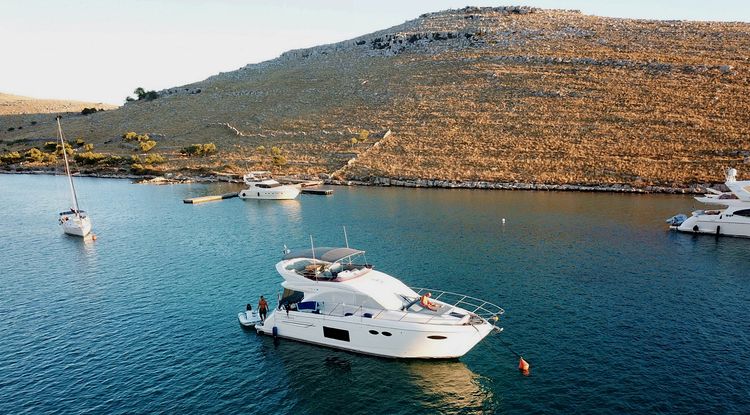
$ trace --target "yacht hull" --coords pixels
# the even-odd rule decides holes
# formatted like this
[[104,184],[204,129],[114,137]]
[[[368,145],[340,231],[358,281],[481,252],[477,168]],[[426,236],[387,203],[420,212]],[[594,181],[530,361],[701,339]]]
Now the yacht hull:
[[253,188],[240,191],[238,196],[243,199],[275,200],[286,200],[295,199],[300,194],[301,190],[298,186],[281,186],[284,188],[259,189]]
[[342,317],[293,311],[288,314],[284,311],[276,310],[270,314],[264,323],[256,325],[256,329],[259,333],[277,336],[283,338],[365,354],[391,358],[418,359],[448,359],[459,358],[467,353],[493,330],[494,326],[486,322],[474,325],[446,325],[385,321],[354,316]]
[[78,218],[73,216],[62,222],[62,228],[64,233],[69,235],[81,237],[85,237],[91,232],[92,226],[90,218],[86,217],[82,218]]
[[727,215],[723,213],[714,215],[704,215],[692,216],[687,219],[679,226],[676,229],[681,232],[707,234],[750,238],[750,218],[734,215]]

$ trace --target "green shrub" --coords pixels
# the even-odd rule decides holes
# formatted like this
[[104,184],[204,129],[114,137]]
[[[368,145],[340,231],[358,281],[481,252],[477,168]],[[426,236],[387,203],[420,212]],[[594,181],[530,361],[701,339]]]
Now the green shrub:
[[75,161],[80,164],[85,165],[93,165],[98,163],[108,158],[106,155],[101,153],[85,152],[83,153],[76,153],[74,156]]
[[81,112],[82,115],[87,115],[95,113],[99,111],[105,111],[102,109],[97,110],[95,107],[90,107],[92,108],[84,108]]
[[82,137],[78,137],[77,139],[76,137],[75,143],[76,147],[81,147],[85,145],[86,144],[84,139]]
[[286,164],[287,160],[285,156],[281,155],[273,155],[272,158],[272,162],[274,166],[282,166]]
[[14,152],[7,152],[1,155],[0,156],[0,160],[1,162],[10,164],[15,163],[21,161],[22,157],[20,153],[16,151],[12,151]]
[[44,153],[40,150],[37,148],[31,148],[25,153],[25,157],[27,161],[37,162],[39,163],[44,162],[46,158]]
[[256,148],[256,151],[259,153],[264,153],[266,149],[265,148],[265,147],[261,145]]
[[160,164],[165,162],[166,161],[164,157],[157,153],[153,153],[155,154],[150,154],[145,157],[145,163],[148,164]]
[[83,145],[83,149],[85,152],[89,152],[93,151],[94,147],[94,145],[90,143]]
[[138,137],[138,134],[135,132],[131,132],[133,131],[123,134],[122,138],[126,141],[128,142],[134,140]]
[[142,152],[147,152],[153,148],[155,145],[156,147],[156,142],[152,140],[148,140],[144,141],[139,141],[139,146]]
[[278,156],[282,154],[282,150],[278,147],[274,146],[271,149],[271,155],[276,156]]
[[[68,156],[73,156],[75,152],[70,143],[66,142],[65,145],[66,152]],[[60,157],[63,155],[62,150],[62,148],[60,144],[56,144],[56,147],[55,154]]]
[[215,144],[213,143],[207,143],[203,145],[203,149],[204,155],[208,155],[217,153],[217,148]]
[[133,173],[138,174],[145,174],[146,172],[146,167],[143,165],[139,163],[134,163],[131,165],[131,169]]
[[139,163],[135,163],[131,165],[131,171],[136,174],[156,174],[159,172],[150,165],[146,164],[146,165]]
[[369,137],[369,131],[364,129],[360,131],[359,136],[359,141],[363,143],[365,143]]
[[56,142],[45,142],[43,146],[43,149],[47,151],[53,151],[57,150],[59,144]]
[[149,91],[145,91],[145,89],[141,87],[139,87],[134,90],[134,94],[136,94],[138,100],[143,100],[150,101],[155,99],[159,97],[158,93],[157,92],[153,90]]
[[216,153],[217,149],[214,143],[208,143],[204,144],[193,144],[189,146],[182,149],[180,152],[189,156],[205,156],[210,155]]
[[125,161],[122,157],[114,155],[109,155],[102,161],[100,161],[100,165],[101,164],[109,166],[117,166],[123,164]]

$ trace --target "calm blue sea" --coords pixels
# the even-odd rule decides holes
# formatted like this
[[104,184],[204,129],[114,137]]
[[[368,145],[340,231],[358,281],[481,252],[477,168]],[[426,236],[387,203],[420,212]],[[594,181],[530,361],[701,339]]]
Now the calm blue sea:
[[[123,180],[77,179],[82,207],[90,212],[98,240],[90,244],[62,234],[56,222],[57,212],[68,207],[64,177],[0,175],[0,208],[5,217],[0,244],[0,414],[37,413],[255,413],[272,414],[377,413],[400,414],[431,413],[600,413],[750,413],[750,240],[676,234],[665,230],[664,219],[678,212],[689,213],[697,204],[684,196],[376,188],[338,188],[332,197],[302,195],[298,200],[282,202],[229,200],[201,205],[184,205],[182,198],[229,191],[229,185],[137,185]],[[435,287],[488,299],[505,307],[504,333],[487,339],[459,361],[392,361],[259,336],[238,326],[236,313],[263,294],[275,299],[280,280],[273,269],[284,247],[307,247],[311,233],[318,245],[343,245],[342,224],[347,226],[350,245],[367,250],[367,260],[410,285]],[[532,364],[530,377],[516,371],[517,359],[500,341],[509,344]]]

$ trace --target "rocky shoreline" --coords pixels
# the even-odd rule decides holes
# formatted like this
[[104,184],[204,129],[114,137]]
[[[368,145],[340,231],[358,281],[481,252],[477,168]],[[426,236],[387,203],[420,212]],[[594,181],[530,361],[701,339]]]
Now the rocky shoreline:
[[[325,185],[340,186],[369,186],[388,187],[454,189],[507,190],[560,191],[624,193],[645,194],[704,194],[709,187],[726,192],[722,183],[693,184],[686,188],[682,188],[662,186],[646,186],[642,188],[637,188],[628,184],[596,185],[527,183],[515,182],[461,181],[377,177],[355,178],[348,180],[333,179],[329,175],[322,174],[316,179],[322,179]],[[177,184],[200,183],[216,183],[220,182],[242,184],[243,180],[240,176],[224,174],[189,176],[173,173],[168,173],[163,176],[124,174],[86,173],[73,173],[77,177],[86,177],[116,179],[128,179],[140,184]],[[59,175],[59,172],[40,170],[0,170],[0,174],[36,174]],[[299,179],[315,179],[317,178],[304,176]]]

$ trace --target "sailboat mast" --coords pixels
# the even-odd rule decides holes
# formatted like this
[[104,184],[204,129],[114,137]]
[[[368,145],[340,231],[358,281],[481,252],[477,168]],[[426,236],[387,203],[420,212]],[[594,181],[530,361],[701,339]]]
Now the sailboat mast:
[[74,206],[76,216],[80,216],[79,211],[79,207],[76,193],[69,166],[62,129],[61,128],[60,120],[61,116],[57,116],[56,121],[57,121],[58,131],[61,143],[61,146],[64,158],[65,168],[66,174],[68,178],[72,199]]

